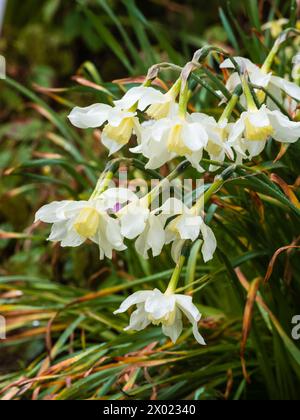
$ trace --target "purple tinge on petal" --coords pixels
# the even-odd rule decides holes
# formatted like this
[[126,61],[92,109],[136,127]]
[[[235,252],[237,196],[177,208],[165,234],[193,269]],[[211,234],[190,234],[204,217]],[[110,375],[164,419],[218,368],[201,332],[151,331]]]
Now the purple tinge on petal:
[[120,211],[122,207],[121,203],[118,203],[114,206],[113,211],[115,213],[116,213]]

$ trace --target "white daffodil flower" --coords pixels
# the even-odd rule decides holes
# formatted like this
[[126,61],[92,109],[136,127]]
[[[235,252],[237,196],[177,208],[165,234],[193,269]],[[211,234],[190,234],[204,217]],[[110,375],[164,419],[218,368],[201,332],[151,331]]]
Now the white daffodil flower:
[[150,87],[145,87],[141,86],[129,90],[120,101],[114,101],[114,106],[103,104],[95,104],[85,108],[75,107],[69,115],[70,122],[76,127],[85,129],[101,127],[105,124],[101,138],[102,142],[110,151],[110,155],[117,152],[130,141],[133,134],[140,135],[140,126],[136,111],[138,109],[142,111],[153,102],[161,100],[164,95],[157,90]]
[[149,250],[152,250],[153,257],[160,255],[166,240],[165,230],[164,229],[168,216],[158,214],[157,210],[150,211],[148,207],[148,200],[141,200],[135,201],[129,204],[120,211],[117,214],[121,224],[121,232],[124,237],[128,239],[137,239],[135,245],[137,252],[146,259],[148,259],[148,254]]
[[151,324],[158,325],[162,325],[162,332],[175,343],[176,343],[183,330],[182,313],[186,316],[192,325],[194,337],[201,346],[206,344],[198,329],[198,324],[201,319],[201,315],[199,311],[192,301],[192,297],[184,295],[168,293],[164,294],[157,289],[150,291],[144,291],[136,292],[125,300],[117,311],[113,313],[116,315],[125,312],[132,306],[137,304],[137,310],[132,313],[129,326],[125,330],[141,331]]
[[149,169],[156,169],[178,156],[184,157],[191,162],[192,166],[200,172],[204,172],[199,163],[203,155],[203,151],[207,144],[208,140],[208,135],[203,124],[194,119],[193,114],[188,114],[184,117],[179,116],[177,112],[177,108],[175,108],[169,118],[164,118],[143,127],[141,138],[141,144],[137,147],[130,150],[134,153],[142,153],[149,161],[146,167]]
[[185,241],[189,240],[195,242],[201,234],[203,239],[202,252],[204,262],[210,261],[213,257],[217,247],[217,242],[214,234],[211,228],[205,224],[196,207],[190,209],[179,200],[175,199],[170,199],[160,208],[162,215],[172,215],[177,214],[178,216],[169,223],[166,228],[166,244],[172,243],[172,257],[176,264],[179,260]]
[[232,130],[228,141],[231,147],[235,149],[238,154],[247,158],[247,153],[249,154],[248,158],[251,159],[254,157],[259,155],[264,149],[269,138],[273,138],[277,141],[283,143],[295,143],[300,137],[300,123],[291,121],[288,117],[284,115],[279,111],[271,111],[264,105],[258,110],[251,110],[242,114],[240,118],[235,124]]
[[[300,102],[300,87],[296,84],[278,76],[274,76],[271,72],[267,73],[253,63],[248,59],[241,57],[233,57],[243,72],[247,72],[250,80],[252,84],[262,87],[268,90],[279,102],[283,102],[283,97],[282,92],[294,99]],[[229,91],[233,92],[237,86],[241,84],[240,76],[235,72],[229,78],[226,85]],[[230,59],[226,59],[219,67],[223,69],[234,69],[234,65]],[[270,109],[278,109],[269,97],[267,103]],[[264,92],[257,93],[260,94],[264,95]]]
[[67,201],[55,202],[44,206],[36,213],[35,222],[40,221],[53,225],[48,241],[61,242],[61,247],[76,247],[81,245],[88,239],[92,241],[98,245],[100,250],[100,259],[106,258],[112,258],[112,250],[122,251],[126,249],[119,222],[117,219],[112,217],[108,212],[116,206],[137,198],[129,189],[109,189],[97,198],[86,201]]

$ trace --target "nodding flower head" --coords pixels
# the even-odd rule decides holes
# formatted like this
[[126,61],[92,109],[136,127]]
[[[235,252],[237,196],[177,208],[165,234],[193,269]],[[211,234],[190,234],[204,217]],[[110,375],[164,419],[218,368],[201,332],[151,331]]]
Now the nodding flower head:
[[130,323],[126,330],[130,330],[141,331],[152,323],[157,326],[161,325],[163,333],[176,343],[183,330],[183,324],[182,315],[185,315],[192,325],[194,337],[201,346],[206,344],[198,329],[198,324],[201,319],[201,314],[195,305],[194,305],[190,296],[170,293],[163,294],[160,290],[156,289],[152,291],[144,291],[136,292],[125,300],[117,311],[115,311],[115,315],[126,312],[132,306],[137,305],[137,310],[133,312],[130,319]]

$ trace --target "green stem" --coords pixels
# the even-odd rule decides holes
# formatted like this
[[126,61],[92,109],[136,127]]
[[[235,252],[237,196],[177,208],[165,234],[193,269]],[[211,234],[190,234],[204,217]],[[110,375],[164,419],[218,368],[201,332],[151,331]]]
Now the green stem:
[[275,42],[272,48],[261,69],[261,71],[265,73],[266,74],[270,72],[271,68],[276,56],[278,53],[283,44],[292,36],[298,36],[300,35],[300,31],[292,27],[293,28],[288,28],[282,32]]
[[183,269],[190,250],[189,246],[185,244],[182,250],[182,252],[178,262],[175,268],[172,276],[165,294],[174,294],[177,288],[177,286],[179,282],[181,274]]
[[189,161],[185,160],[172,172],[165,178],[161,180],[159,184],[142,199],[144,200],[148,199],[148,202],[149,206],[150,206],[160,192],[165,186],[169,185],[170,182],[175,179],[187,169],[192,165]]
[[232,114],[238,103],[240,95],[241,95],[241,88],[240,86],[239,90],[236,90],[233,95],[229,102],[228,102],[226,107],[223,113],[220,118],[220,122],[224,120],[229,120]]
[[243,77],[242,82],[242,84],[248,107],[249,110],[253,111],[257,111],[258,109],[257,105],[256,104],[252,95],[250,87],[247,80],[246,81],[246,77]]
[[235,165],[230,165],[229,167],[222,172],[222,174],[217,177],[216,177],[215,181],[210,187],[204,194],[204,195],[200,197],[196,203],[193,208],[197,214],[199,214],[206,204],[207,204],[211,197],[221,189],[225,183],[231,176],[236,170],[237,166]]
[[93,199],[102,194],[109,186],[115,174],[118,170],[121,164],[123,164],[129,167],[132,166],[144,172],[153,178],[163,180],[163,178],[158,172],[151,170],[146,169],[144,164],[140,161],[136,159],[128,158],[119,158],[110,161],[101,175],[98,181],[95,189],[90,198]]

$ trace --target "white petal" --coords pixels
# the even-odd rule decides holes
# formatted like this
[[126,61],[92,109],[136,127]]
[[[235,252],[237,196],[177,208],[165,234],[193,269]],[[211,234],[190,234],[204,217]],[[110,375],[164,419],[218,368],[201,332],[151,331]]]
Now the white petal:
[[149,226],[147,226],[144,231],[138,238],[135,243],[135,247],[137,252],[145,259],[147,259],[149,258],[148,251],[150,250],[150,246],[148,242],[148,240]]
[[86,239],[80,236],[76,231],[72,229],[70,230],[69,230],[67,235],[61,242],[61,246],[64,247],[77,247],[81,245],[85,242]]
[[171,254],[172,254],[173,261],[177,264],[180,258],[183,247],[185,243],[185,240],[179,239],[173,242]]
[[149,209],[139,205],[132,203],[125,207],[120,213],[121,227],[121,231],[122,235],[128,239],[134,239],[141,234],[144,230],[146,226],[146,222],[148,218],[150,213]]
[[154,291],[150,290],[152,291],[140,291],[135,293],[130,296],[123,302],[118,310],[114,312],[115,315],[118,314],[126,312],[131,306],[139,304],[146,301],[148,297],[152,296]]
[[101,140],[103,144],[109,151],[109,156],[110,156],[116,153],[124,147],[126,145],[117,142],[110,138],[103,132],[102,131]]
[[295,143],[300,137],[300,122],[296,122],[289,120],[290,119],[279,111],[274,111],[269,113],[269,117],[272,125],[275,131],[273,135],[274,139],[280,142],[287,143]]
[[[242,72],[246,71],[248,72],[252,72],[258,69],[259,69],[259,67],[252,63],[249,59],[241,57],[234,57],[234,59],[236,62],[241,68]],[[225,68],[234,69],[235,67],[233,63],[230,59],[226,59],[220,66],[221,69]]]
[[247,117],[253,126],[258,127],[265,127],[270,125],[270,122],[269,117],[267,111],[267,109],[265,105],[263,105],[258,111],[254,112],[250,112],[246,113],[247,115]]
[[193,332],[194,336],[198,343],[202,345],[206,345],[206,344],[198,329],[198,323],[201,319],[201,315],[197,308],[193,303],[191,297],[183,295],[176,295],[176,300],[177,304],[182,311],[187,317],[192,324],[193,328]]
[[144,310],[144,305],[140,305],[140,306],[137,310],[133,312],[130,318],[130,322],[129,326],[125,329],[125,331],[129,331],[131,330],[136,331],[140,331],[144,329],[149,325],[151,324],[151,321],[147,318],[147,314]]
[[271,80],[272,84],[273,84],[284,91],[287,95],[297,100],[298,101],[300,101],[300,87],[294,83],[284,79],[276,76],[272,76]]
[[50,236],[49,236],[48,240],[54,242],[59,242],[63,240],[68,234],[68,232],[69,226],[67,221],[61,221],[63,222],[58,222],[54,223],[52,227]]
[[205,263],[213,259],[213,257],[217,247],[217,242],[214,233],[210,227],[208,227],[204,222],[201,226],[201,231],[203,238],[204,242],[202,247],[202,251],[203,257]]
[[200,173],[206,172],[205,171],[200,164],[201,161],[203,156],[203,150],[200,150],[200,151],[192,153],[191,155],[186,155],[186,159],[190,162],[193,167],[194,168]]
[[120,225],[118,220],[114,219],[108,216],[104,218],[104,222],[106,227],[106,236],[109,241],[115,249],[122,247],[123,247],[123,243],[124,239],[121,234],[121,230]]
[[188,114],[187,120],[195,123],[199,123],[205,126],[208,125],[215,125],[216,123],[216,122],[215,118],[206,114],[202,113],[193,113],[189,115]]
[[95,128],[99,127],[103,125],[105,121],[107,121],[110,110],[111,111],[112,107],[108,105],[102,104],[95,104],[88,107],[83,108],[77,107],[73,109],[68,118],[74,126],[85,129],[88,128]]
[[261,71],[261,70],[257,68],[257,69],[250,74],[250,81],[255,85],[267,88],[270,82],[272,75],[271,73],[266,74]]
[[53,223],[61,221],[65,219],[64,217],[61,217],[61,211],[71,202],[69,201],[63,201],[59,202],[53,202],[44,206],[37,211],[35,218],[35,222],[40,221],[47,223]]
[[173,216],[174,215],[180,215],[184,213],[188,213],[189,211],[188,207],[180,200],[175,198],[170,198],[163,204],[159,210],[160,212],[161,210],[162,214]]
[[119,126],[122,122],[124,119],[131,118],[136,116],[136,114],[135,112],[125,111],[117,107],[113,108],[112,108],[108,115],[108,117],[107,119],[109,124],[114,127],[119,127]]
[[[165,150],[164,152],[156,155],[157,156],[148,157],[149,160],[146,166],[145,167],[146,169],[155,170],[160,168],[170,161],[175,158],[176,155]],[[143,156],[147,157],[146,155]]]
[[112,209],[118,204],[122,204],[124,203],[138,200],[138,197],[133,192],[126,188],[111,188],[102,193],[100,198],[101,200],[101,204],[103,203],[104,208],[108,209]]
[[114,102],[117,107],[123,109],[127,110],[133,107],[146,93],[148,88],[141,86],[137,87],[135,87],[128,90],[121,100],[116,101]]
[[165,335],[171,339],[174,344],[176,343],[178,339],[182,332],[183,328],[182,318],[181,313],[179,309],[176,309],[176,315],[175,320],[173,325],[169,326],[164,325],[162,326],[162,330]]
[[233,73],[229,78],[226,83],[226,87],[230,92],[234,92],[234,91],[241,83],[241,79],[238,73]]
[[245,144],[249,153],[249,158],[252,159],[252,158],[260,155],[266,147],[267,141],[246,141],[245,139]]
[[161,254],[166,238],[164,227],[164,218],[163,218],[159,216],[151,216],[149,221],[150,227],[148,235],[148,243],[151,248],[153,253],[153,257],[159,256]]
[[198,123],[191,123],[187,124],[183,124],[182,137],[185,144],[190,150],[194,152],[198,151],[202,149],[207,145],[208,139],[208,135],[206,131],[202,125]]
[[186,240],[190,240],[195,241],[199,236],[200,232],[200,228],[203,223],[203,219],[199,216],[185,215],[181,217],[179,217],[177,225],[177,229],[180,235],[181,239]]
[[139,110],[144,111],[149,105],[163,103],[167,101],[167,99],[165,95],[159,91],[153,88],[147,88],[147,89],[144,94],[139,101],[138,108]]
[[236,144],[241,138],[245,129],[245,127],[244,118],[245,114],[242,114],[241,117],[233,126],[228,139],[229,144]]
[[162,293],[157,289],[155,289],[152,295],[148,297],[145,303],[145,311],[155,320],[159,320],[163,318],[170,313],[174,311],[175,307],[176,300],[175,299],[175,295],[166,295]]

